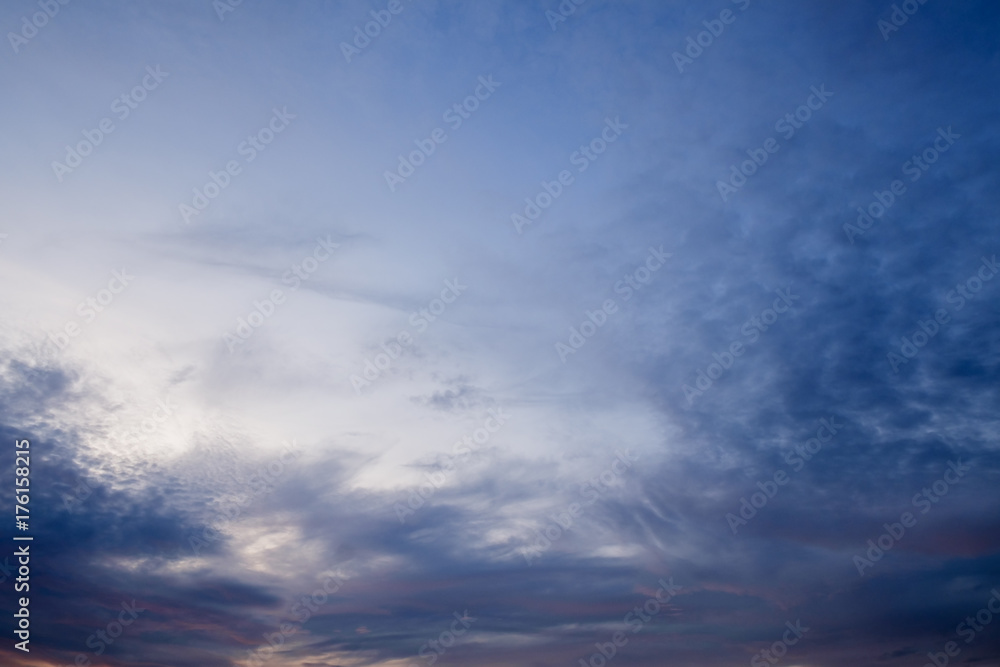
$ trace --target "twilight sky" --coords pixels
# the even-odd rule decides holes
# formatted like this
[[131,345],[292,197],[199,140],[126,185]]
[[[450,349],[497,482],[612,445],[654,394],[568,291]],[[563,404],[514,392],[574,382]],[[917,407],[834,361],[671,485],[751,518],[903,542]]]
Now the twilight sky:
[[[182,0],[141,2],[14,0],[0,7],[0,155],[0,430],[7,445],[0,507],[14,516],[15,441],[30,441],[31,530],[21,534],[10,517],[0,553],[5,665],[142,667],[689,666],[991,666],[1000,654],[1000,277],[1000,87],[1000,6],[986,0],[689,1]],[[17,535],[31,535],[30,592],[15,593]],[[30,653],[17,648],[12,615],[30,594]]]

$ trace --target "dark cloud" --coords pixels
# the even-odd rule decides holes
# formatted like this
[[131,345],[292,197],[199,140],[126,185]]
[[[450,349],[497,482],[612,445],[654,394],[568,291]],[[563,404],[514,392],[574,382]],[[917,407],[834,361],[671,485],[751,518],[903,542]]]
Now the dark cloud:
[[[178,290],[178,302],[156,301],[173,333],[154,344],[116,321],[90,330],[66,352],[4,341],[0,356],[0,435],[32,440],[32,654],[0,646],[6,665],[72,664],[78,654],[107,665],[231,667],[258,655],[269,663],[320,667],[425,660],[426,647],[441,642],[441,664],[508,665],[579,664],[620,630],[630,630],[615,659],[620,665],[725,665],[750,662],[798,622],[809,628],[780,664],[902,666],[960,640],[962,663],[1000,656],[999,618],[966,644],[956,634],[1000,586],[1000,456],[997,444],[1000,280],[976,278],[997,254],[997,9],[992,2],[926,3],[886,41],[878,28],[894,5],[865,2],[687,4],[683,7],[589,1],[551,31],[544,14],[558,4],[407,5],[374,48],[349,69],[313,71],[316,62],[343,64],[338,43],[377,6],[358,3],[321,11],[302,3],[241,6],[199,48],[218,55],[239,102],[270,69],[280,74],[266,95],[299,101],[309,150],[289,139],[287,154],[231,191],[233,210],[218,205],[192,230],[137,232],[132,251],[149,259],[151,300],[204,268],[234,281],[242,315],[320,235],[333,234],[346,248],[290,305],[232,357],[215,347],[196,364],[185,354],[233,313],[216,305],[204,275]],[[364,189],[415,135],[435,126],[444,99],[462,99],[473,68],[497,72],[504,86],[388,204]],[[106,419],[133,406],[134,375],[172,389],[196,385],[208,425],[179,419],[140,448],[110,444]],[[348,396],[349,376],[454,274],[471,287],[361,398]],[[570,153],[618,114],[631,126],[520,236],[508,216],[568,165]],[[778,131],[774,123],[802,105],[817,85],[835,93],[726,202],[716,184]],[[99,35],[149,35],[148,17],[69,5],[45,35],[66,37],[72,11]],[[501,404],[516,414],[496,439],[453,469],[451,443]],[[139,352],[115,369],[92,350],[117,348],[120,330],[171,360],[159,381]],[[724,7],[738,18],[679,75],[673,56]],[[610,297],[619,307],[563,365],[552,348]],[[641,457],[588,504],[587,483],[605,473],[618,450],[634,446]],[[907,188],[867,230],[844,230],[898,178]],[[948,128],[961,136],[913,181],[905,166]],[[665,579],[683,588],[633,633],[626,619],[654,595]],[[161,48],[182,62],[181,28],[207,24],[166,10]],[[618,285],[661,246],[672,257],[626,299]],[[278,458],[273,433],[296,430],[312,443],[289,459]],[[227,153],[214,145],[184,173],[202,173]],[[446,445],[424,448],[427,424],[445,423]],[[245,400],[244,425],[216,417]],[[15,609],[12,575],[5,572],[3,612]],[[187,70],[186,100],[208,94]],[[916,522],[879,547],[907,511]],[[12,75],[12,100],[25,90],[25,70]],[[464,617],[471,624],[450,646],[445,638]],[[242,198],[280,190],[279,204]],[[49,330],[31,323],[22,333],[43,340]],[[13,513],[11,494],[0,494],[0,509]],[[343,427],[356,412],[366,428]],[[905,351],[922,329],[929,340]],[[927,325],[944,308],[948,321]]]

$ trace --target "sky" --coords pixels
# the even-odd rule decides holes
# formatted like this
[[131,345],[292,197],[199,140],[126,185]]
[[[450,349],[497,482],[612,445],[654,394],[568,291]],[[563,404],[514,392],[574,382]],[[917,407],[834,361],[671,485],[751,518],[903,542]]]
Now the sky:
[[690,666],[853,666],[992,665],[1000,656],[1000,336],[998,332],[1000,7],[985,0],[820,0],[804,3],[733,0],[350,1],[180,0],[152,2],[13,0],[0,7],[0,282],[0,430],[6,451],[0,507],[10,515],[0,549],[4,665],[141,667]]

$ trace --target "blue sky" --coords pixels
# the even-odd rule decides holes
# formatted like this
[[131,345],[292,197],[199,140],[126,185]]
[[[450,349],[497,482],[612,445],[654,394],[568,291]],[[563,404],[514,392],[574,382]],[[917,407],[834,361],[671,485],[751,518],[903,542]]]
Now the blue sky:
[[[14,2],[3,6],[0,204],[0,426],[7,442],[31,442],[31,653],[0,644],[5,664],[36,667],[76,664],[228,667],[255,663],[296,667],[443,665],[925,665],[937,654],[970,664],[1000,656],[999,624],[983,622],[1000,581],[997,274],[998,10],[991,2],[601,2],[262,2]],[[3,571],[4,609],[17,609],[13,577]]]

